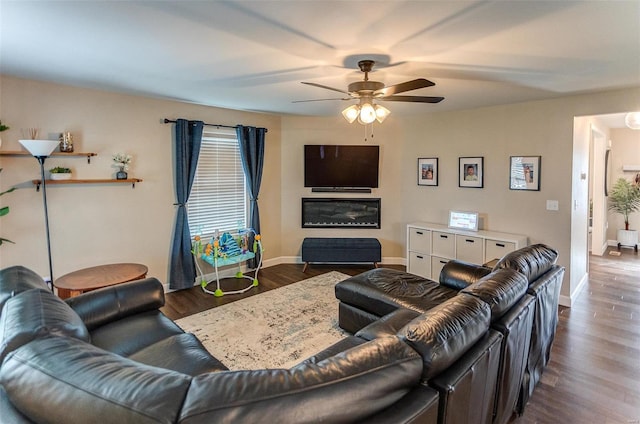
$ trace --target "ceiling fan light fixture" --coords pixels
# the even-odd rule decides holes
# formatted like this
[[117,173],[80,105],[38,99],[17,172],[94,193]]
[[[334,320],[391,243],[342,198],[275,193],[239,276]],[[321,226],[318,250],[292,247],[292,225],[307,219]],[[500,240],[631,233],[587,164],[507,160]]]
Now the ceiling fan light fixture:
[[628,128],[636,130],[640,130],[640,112],[630,112],[632,113],[627,113],[625,117],[625,124]]
[[346,120],[350,123],[353,123],[358,117],[360,113],[360,109],[359,105],[352,105],[342,110],[342,114]]
[[359,122],[364,125],[373,123],[376,119],[376,111],[371,103],[366,102],[360,105],[360,113],[358,117]]
[[380,105],[374,105],[375,112],[376,116],[376,120],[380,123],[381,123],[389,116],[391,112],[386,108]]

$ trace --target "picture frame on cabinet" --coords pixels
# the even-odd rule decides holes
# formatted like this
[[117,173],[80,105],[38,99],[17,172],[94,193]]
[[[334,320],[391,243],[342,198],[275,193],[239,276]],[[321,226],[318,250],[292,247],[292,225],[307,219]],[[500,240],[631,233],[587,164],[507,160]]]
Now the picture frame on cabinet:
[[540,191],[541,163],[541,156],[510,156],[510,181],[509,189],[514,190]]
[[484,172],[484,157],[459,157],[459,187],[483,188]]
[[438,186],[438,175],[439,171],[438,166],[438,158],[418,158],[417,179],[419,186]]

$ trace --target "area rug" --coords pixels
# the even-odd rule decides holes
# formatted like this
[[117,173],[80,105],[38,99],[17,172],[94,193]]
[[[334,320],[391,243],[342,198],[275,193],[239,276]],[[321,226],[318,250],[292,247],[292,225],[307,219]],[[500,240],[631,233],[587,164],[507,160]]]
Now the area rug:
[[347,336],[338,326],[338,301],[335,296],[334,287],[336,283],[350,277],[337,271],[324,274],[183,318],[176,321],[183,330],[195,334],[209,352],[232,370],[275,368],[288,368],[311,356]]

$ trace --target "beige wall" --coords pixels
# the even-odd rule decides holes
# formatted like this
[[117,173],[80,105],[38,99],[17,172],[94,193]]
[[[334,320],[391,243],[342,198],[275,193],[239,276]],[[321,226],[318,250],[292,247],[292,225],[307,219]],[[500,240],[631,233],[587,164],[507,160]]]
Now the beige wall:
[[[417,220],[445,223],[449,209],[478,210],[485,219],[484,228],[489,230],[525,234],[531,243],[547,243],[560,251],[559,263],[568,268],[562,290],[563,302],[569,305],[587,271],[587,237],[588,184],[580,178],[582,173],[588,173],[589,135],[578,130],[574,137],[574,116],[617,112],[640,109],[640,90],[636,89],[461,111],[430,114],[417,117],[400,118],[393,115],[382,125],[374,125],[375,138],[368,142],[382,145],[381,186],[370,195],[382,198],[382,228],[378,230],[313,230],[300,228],[300,198],[304,196],[322,196],[302,187],[302,146],[306,143],[363,143],[363,128],[359,125],[348,125],[340,116],[328,118],[284,117],[282,126],[283,162],[282,176],[283,188],[283,252],[298,256],[302,239],[307,236],[340,234],[379,237],[383,246],[383,256],[390,261],[399,256],[405,257],[406,223]],[[509,157],[513,155],[542,155],[540,192],[509,190],[508,176]],[[483,156],[485,161],[484,189],[458,188],[458,160],[459,156]],[[439,187],[417,186],[416,167],[418,157],[439,157]],[[559,211],[546,211],[546,200],[559,200]],[[571,241],[574,227],[582,229],[575,244]]]
[[[149,267],[149,274],[167,282],[169,251],[175,214],[172,163],[172,143],[173,125],[161,123],[163,118],[174,119],[180,117],[230,125],[241,124],[268,128],[264,175],[260,196],[263,239],[267,248],[264,259],[280,257],[280,116],[235,111],[171,101],[111,93],[6,77],[1,78],[0,118],[12,128],[2,134],[2,150],[20,150],[21,128],[38,127],[41,137],[64,131],[73,132],[76,150],[98,152],[89,165],[84,158],[48,158],[45,164],[45,170],[58,165],[71,167],[78,178],[111,178],[113,173],[111,154],[122,151],[134,156],[129,176],[144,179],[133,190],[130,185],[77,185],[51,186],[47,189],[54,276],[58,277],[74,270],[99,264],[121,262],[141,262]],[[39,166],[34,158],[0,156],[1,177],[0,191],[16,185],[24,188],[1,197],[1,204],[10,206],[11,212],[0,219],[0,234],[16,243],[1,246],[0,268],[20,263],[44,276],[48,275],[42,196],[30,185],[30,180],[39,177]]]
[[[363,126],[347,124],[341,117],[282,117],[215,108],[2,77],[0,117],[13,128],[3,134],[3,149],[18,149],[19,128],[38,127],[46,133],[67,130],[76,134],[77,148],[99,153],[89,166],[84,159],[49,159],[46,166],[69,165],[82,177],[97,178],[112,175],[110,154],[123,150],[136,156],[130,174],[144,179],[133,191],[129,186],[103,185],[56,186],[48,189],[55,275],[100,263],[135,261],[148,264],[152,274],[165,281],[174,214],[171,151],[171,125],[160,124],[162,118],[186,117],[215,123],[263,126],[268,128],[266,157],[260,201],[265,257],[270,263],[299,261],[302,238],[310,236],[377,237],[382,243],[385,262],[404,263],[407,222],[418,220],[444,223],[449,208],[477,210],[485,217],[484,229],[525,234],[531,243],[544,242],[560,250],[560,263],[568,268],[562,292],[567,304],[587,272],[586,234],[588,205],[588,183],[580,175],[588,172],[588,124],[574,124],[574,117],[640,109],[640,89],[611,91],[604,93],[404,118],[393,115],[382,125],[374,125],[374,137],[366,142]],[[328,197],[303,187],[303,145],[312,143],[377,144],[381,146],[380,187],[364,197],[382,197],[382,229],[301,229],[301,197]],[[16,183],[29,188],[2,197],[1,204],[10,204],[12,213],[0,219],[0,234],[18,243],[1,247],[0,267],[23,263],[45,276],[47,271],[41,196],[27,182],[38,175],[37,161],[27,158],[0,157],[2,191]],[[508,187],[508,168],[510,155],[541,155],[542,182],[540,192],[511,191]],[[483,156],[486,160],[484,189],[458,188],[458,156]],[[416,186],[416,169],[418,157],[440,157],[439,187]],[[560,211],[546,211],[547,200],[559,200]],[[338,193],[334,197],[362,197]]]
[[[622,170],[623,165],[636,165],[640,166],[640,131],[628,129],[612,129],[610,133],[611,143],[612,184],[619,178],[624,178],[630,181],[634,179],[636,174],[640,171],[630,172]],[[621,215],[610,211],[608,217],[609,227],[607,231],[607,237],[613,244],[617,238],[616,233],[618,229],[624,229],[624,221]],[[640,213],[637,212],[630,215],[630,229],[640,229]]]

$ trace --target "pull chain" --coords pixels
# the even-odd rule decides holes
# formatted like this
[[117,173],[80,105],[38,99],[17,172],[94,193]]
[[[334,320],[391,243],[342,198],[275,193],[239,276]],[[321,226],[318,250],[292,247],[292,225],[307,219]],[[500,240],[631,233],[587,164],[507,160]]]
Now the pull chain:
[[373,127],[373,123],[369,124],[364,125],[364,141],[366,142],[368,141],[367,136],[367,130],[370,126],[371,138],[372,139],[374,138]]

